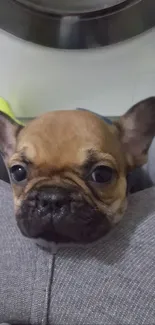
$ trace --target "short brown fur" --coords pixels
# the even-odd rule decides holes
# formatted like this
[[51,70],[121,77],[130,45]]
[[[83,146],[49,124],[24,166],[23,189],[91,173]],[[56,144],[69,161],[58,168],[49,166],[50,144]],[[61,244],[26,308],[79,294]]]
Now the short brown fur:
[[[124,201],[126,194],[126,178],[125,180],[126,170],[125,155],[123,155],[121,146],[118,138],[114,136],[114,127],[105,123],[93,114],[89,112],[81,111],[59,111],[48,113],[31,122],[20,132],[17,143],[16,152],[11,158],[9,162],[9,166],[21,161],[23,156],[30,162],[30,178],[26,188],[15,186],[15,192],[16,200],[19,208],[19,202],[23,200],[25,195],[29,192],[34,185],[41,181],[41,185],[44,183],[56,184],[60,182],[63,176],[70,172],[70,179],[80,185],[97,205],[101,209],[108,214],[109,218],[115,214],[122,215],[125,206]],[[84,182],[74,174],[74,169],[82,167],[87,158],[87,151],[92,149],[96,151],[98,156],[98,162],[114,167],[117,171],[118,175],[117,180],[115,179],[113,183],[106,187],[98,190],[99,200],[95,199],[92,195],[91,191],[86,187]]]
[[[66,187],[71,186],[75,186],[85,199],[93,208],[97,209],[107,217],[111,224],[117,223],[123,216],[126,206],[126,197],[127,183],[126,179],[128,171],[144,163],[146,159],[149,146],[155,134],[155,97],[144,100],[132,108],[114,124],[110,125],[91,112],[77,110],[69,111],[56,111],[47,113],[32,121],[19,132],[14,132],[17,136],[12,139],[12,154],[6,152],[5,158],[9,168],[17,164],[26,164],[28,167],[28,175],[26,183],[22,184],[13,184],[16,213],[20,209],[23,203],[27,198],[28,194],[34,189],[38,190],[44,186],[51,186],[56,185]],[[102,165],[111,167],[115,171],[115,175],[110,183],[98,186],[87,181],[87,176],[84,172],[84,167],[91,152],[95,155],[95,159],[94,165]],[[14,127],[6,118],[6,124],[4,127],[4,118],[2,116],[3,128],[7,129],[7,134],[13,134]],[[0,141],[2,147],[7,148],[4,137]],[[145,120],[147,120],[147,124],[145,128]]]

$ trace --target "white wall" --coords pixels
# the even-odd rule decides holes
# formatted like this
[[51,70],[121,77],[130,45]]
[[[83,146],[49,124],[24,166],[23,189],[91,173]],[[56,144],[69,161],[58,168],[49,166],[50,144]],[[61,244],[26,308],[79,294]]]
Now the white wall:
[[41,47],[34,44],[30,44],[16,38],[0,30],[0,95],[9,100],[17,116],[23,117],[31,117],[48,110],[82,107],[88,108],[104,115],[113,116],[121,114],[133,104],[141,99],[151,95],[155,95],[155,29],[129,41],[102,49],[82,51],[62,51]]

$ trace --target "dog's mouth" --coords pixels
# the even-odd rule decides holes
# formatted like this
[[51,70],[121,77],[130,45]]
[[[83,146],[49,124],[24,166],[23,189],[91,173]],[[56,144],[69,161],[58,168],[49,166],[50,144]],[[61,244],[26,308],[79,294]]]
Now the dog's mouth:
[[[94,213],[90,212],[89,217],[91,216],[93,219],[87,222],[83,220],[87,217],[86,216],[83,211],[78,210],[76,215],[69,214],[61,215],[57,215],[57,218],[61,217],[58,222],[54,223],[53,220],[53,214],[48,214],[50,215],[44,217],[44,221],[40,220],[40,215],[36,210],[35,218],[27,217],[22,213],[17,214],[17,223],[20,230],[24,236],[31,238],[40,238],[45,240],[49,242],[62,243],[71,243],[69,242],[78,243],[89,243],[99,239],[103,236],[110,230],[111,226],[108,220],[104,215],[99,212]],[[45,221],[46,217],[47,217],[48,221]]]
[[17,212],[16,217],[18,226],[23,235],[30,238],[40,238],[49,242],[62,243],[90,243],[97,240],[103,236],[111,229],[111,225],[108,220],[106,216],[97,209],[90,205],[85,199],[77,200],[73,200],[68,197],[64,200],[57,202],[53,203],[53,199],[51,202],[51,197],[44,201],[41,205],[38,202],[38,195],[35,196],[33,192],[33,201],[32,199],[32,195],[27,198],[23,203],[19,211]]

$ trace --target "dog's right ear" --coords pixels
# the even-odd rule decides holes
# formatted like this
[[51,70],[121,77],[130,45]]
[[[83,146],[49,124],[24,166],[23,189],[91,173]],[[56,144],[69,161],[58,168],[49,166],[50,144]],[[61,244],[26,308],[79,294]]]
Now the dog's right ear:
[[139,102],[129,109],[115,124],[118,132],[119,138],[122,144],[122,149],[126,156],[129,168],[133,168],[138,167],[146,163],[148,154],[148,151],[153,139],[155,136],[155,97],[151,97],[143,100]]
[[19,124],[5,114],[1,112],[0,113],[0,150],[2,154],[5,161],[7,162],[8,160],[14,152],[15,150],[17,137],[20,131],[23,127],[23,126]]

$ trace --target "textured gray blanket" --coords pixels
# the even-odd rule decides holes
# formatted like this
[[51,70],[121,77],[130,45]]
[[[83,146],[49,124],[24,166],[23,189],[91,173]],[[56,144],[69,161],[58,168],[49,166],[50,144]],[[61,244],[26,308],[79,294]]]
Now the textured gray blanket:
[[148,189],[130,196],[128,211],[122,222],[115,229],[99,242],[89,247],[74,248],[62,248],[54,255],[37,247],[33,242],[23,237],[17,229],[13,213],[12,193],[8,184],[0,182],[0,249],[0,322],[9,322],[14,324],[61,325],[155,325],[155,188]]

